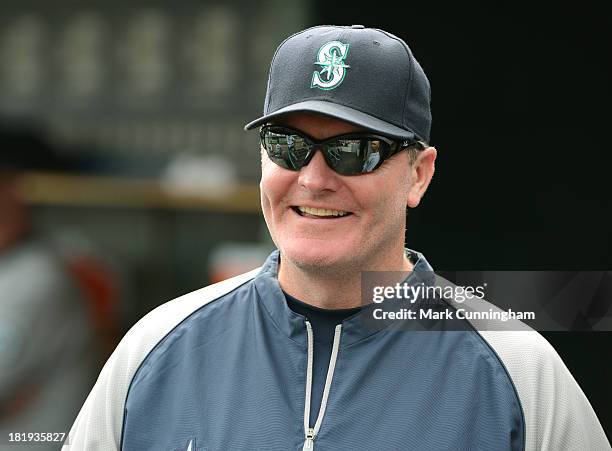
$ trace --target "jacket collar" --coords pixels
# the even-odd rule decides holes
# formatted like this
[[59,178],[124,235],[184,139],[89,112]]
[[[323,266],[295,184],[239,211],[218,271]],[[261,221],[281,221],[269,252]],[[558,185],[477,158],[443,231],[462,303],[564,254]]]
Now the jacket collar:
[[[268,257],[254,281],[259,298],[258,303],[262,305],[279,330],[293,340],[301,344],[305,344],[304,338],[306,334],[305,317],[295,312],[288,307],[284,294],[278,281],[278,274],[280,255],[279,251],[275,250]],[[355,342],[374,334],[391,325],[393,321],[386,322],[384,327],[373,329],[364,326],[361,314],[357,313],[342,322],[343,328],[342,334],[341,347],[347,346]],[[403,282],[409,284],[418,284],[423,283],[427,285],[433,284],[435,280],[433,269],[422,253],[406,248],[406,252],[411,254],[412,260],[416,260],[413,270]]]

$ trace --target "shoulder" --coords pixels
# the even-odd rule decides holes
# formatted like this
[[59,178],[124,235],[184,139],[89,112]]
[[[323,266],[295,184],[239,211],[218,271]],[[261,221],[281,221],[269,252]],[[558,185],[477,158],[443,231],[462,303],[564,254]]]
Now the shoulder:
[[609,450],[610,448],[604,432],[587,398],[555,350],[544,337],[534,331],[479,331],[479,333],[502,361],[514,385],[523,410],[526,433],[526,449],[580,449]]
[[157,344],[188,317],[205,306],[223,298],[251,281],[260,272],[259,268],[244,274],[190,293],[163,304],[146,315],[131,328],[121,341],[105,365],[78,416],[70,432],[69,439],[71,445],[77,445],[78,449],[118,449],[120,444],[123,416],[126,397],[131,382],[138,369]]
[[55,251],[49,246],[38,240],[28,240],[9,250],[2,258],[2,270],[0,274],[0,288],[10,290],[13,299],[20,297],[19,302],[27,302],[31,299],[48,302],[49,298],[49,292],[68,290],[71,286],[65,266]]
[[[504,322],[497,319],[468,319],[467,321],[500,362],[514,387],[522,409],[525,427],[525,449],[530,450],[584,449],[595,450],[610,450],[611,448],[597,417],[585,395],[556,351],[543,336],[519,320],[510,318]],[[453,298],[445,300],[453,307],[468,312],[503,312],[498,307],[481,298],[473,298],[464,303]],[[455,286],[450,282],[436,275],[436,286]]]
[[140,361],[149,351],[173,329],[184,320],[195,312],[212,302],[220,299],[252,280],[259,271],[259,268],[249,272],[203,288],[187,294],[161,305],[146,315],[131,328],[118,346],[117,351],[122,352],[127,352],[133,357],[138,357]]
[[[610,450],[610,446],[598,419],[587,398],[554,348],[543,336],[519,320],[511,319],[504,322],[485,320],[470,321],[477,333],[490,348],[502,364],[513,385],[522,409],[525,427],[525,450],[557,449],[577,449]],[[501,312],[499,308],[483,299],[475,300],[467,310],[486,312],[490,311]]]

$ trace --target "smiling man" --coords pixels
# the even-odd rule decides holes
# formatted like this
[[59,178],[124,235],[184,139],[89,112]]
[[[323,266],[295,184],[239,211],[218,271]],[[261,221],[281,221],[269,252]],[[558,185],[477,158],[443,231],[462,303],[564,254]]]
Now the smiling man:
[[[382,142],[387,151],[394,145],[399,151],[385,161],[375,170],[362,174],[342,175],[331,167],[326,160],[335,158],[316,151],[316,145],[299,165],[306,163],[299,171],[288,170],[281,157],[263,155],[261,189],[263,213],[271,235],[282,256],[278,278],[283,289],[288,293],[312,305],[323,308],[357,307],[360,303],[361,271],[409,271],[414,267],[404,252],[405,216],[406,206],[417,207],[433,174],[436,151],[416,141],[400,150],[400,144],[345,121],[308,112],[298,113],[293,112],[261,130],[263,147],[271,150],[271,141],[286,141],[293,136],[306,149],[308,140],[322,141],[341,136],[344,148],[338,152],[339,165],[345,159],[361,171],[365,160]],[[411,164],[409,149],[422,149]],[[332,141],[328,146],[334,145],[337,153],[338,143]],[[287,145],[287,153],[296,151]],[[338,293],[339,282],[344,289]],[[352,155],[351,144],[356,151]]]
[[366,327],[360,317],[373,306],[362,305],[361,280],[363,271],[409,271],[405,284],[431,283],[432,269],[422,254],[404,248],[407,207],[417,208],[433,176],[437,151],[428,144],[431,121],[429,81],[407,45],[399,38],[383,31],[360,26],[311,28],[291,36],[280,45],[272,59],[263,116],[247,125],[247,129],[259,127],[262,163],[261,202],[266,223],[277,247],[261,268],[171,301],[150,313],[130,330],[106,365],[74,425],[66,447],[81,450],[404,450],[610,450],[609,444],[587,399],[550,345],[537,332],[490,332],[467,327],[463,330],[409,331],[395,329],[396,320],[388,320],[375,329]]

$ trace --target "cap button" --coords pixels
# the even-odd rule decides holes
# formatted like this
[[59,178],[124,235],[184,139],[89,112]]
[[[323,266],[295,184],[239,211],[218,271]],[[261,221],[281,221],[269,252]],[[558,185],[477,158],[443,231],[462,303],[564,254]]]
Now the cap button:
[[356,29],[362,29],[366,28],[362,25],[351,25],[351,27],[349,28]]

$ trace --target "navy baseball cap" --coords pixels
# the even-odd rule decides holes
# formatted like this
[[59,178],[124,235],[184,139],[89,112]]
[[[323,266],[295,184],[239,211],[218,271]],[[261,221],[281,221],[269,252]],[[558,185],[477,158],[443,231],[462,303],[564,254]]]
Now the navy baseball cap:
[[245,131],[263,124],[274,118],[293,112],[313,112],[339,119],[396,139],[413,139],[429,142],[431,123],[430,98],[430,85],[425,73],[403,40],[387,32],[358,25],[348,26],[317,26],[294,34],[280,44],[272,59],[267,87],[263,116],[247,124]]

